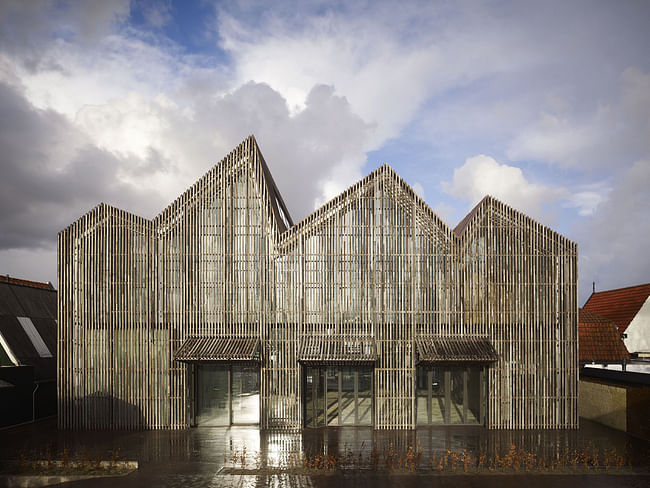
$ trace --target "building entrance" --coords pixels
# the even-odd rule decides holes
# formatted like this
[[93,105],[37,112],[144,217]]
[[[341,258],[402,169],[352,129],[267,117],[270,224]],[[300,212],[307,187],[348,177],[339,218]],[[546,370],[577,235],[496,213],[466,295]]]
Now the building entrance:
[[223,365],[219,364],[202,364],[195,367],[195,387],[195,425],[204,426],[226,426],[234,424],[259,424],[260,398],[260,374],[258,365],[240,364]]
[[332,366],[328,367],[304,367],[304,396],[303,401],[305,426],[312,427],[350,425],[372,425],[373,417],[373,369],[368,367],[349,367]]
[[417,424],[421,425],[432,424],[484,424],[485,410],[485,393],[486,393],[484,368],[480,366],[461,367],[419,366],[417,370]]

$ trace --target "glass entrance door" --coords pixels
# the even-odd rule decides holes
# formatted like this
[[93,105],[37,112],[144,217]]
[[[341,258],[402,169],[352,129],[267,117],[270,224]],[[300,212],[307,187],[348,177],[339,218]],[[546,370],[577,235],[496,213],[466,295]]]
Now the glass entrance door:
[[230,424],[230,401],[229,372],[228,367],[214,364],[206,364],[198,367],[197,376],[197,387],[195,391],[197,396],[196,407],[196,421],[197,425],[208,426],[222,426]]
[[305,426],[312,427],[350,425],[372,425],[372,381],[373,375],[372,368],[348,367],[304,367],[304,396],[303,400],[305,420]]
[[195,387],[196,397],[195,423],[199,426],[228,426],[232,424],[259,424],[260,396],[260,385],[259,366],[250,364],[235,364],[231,365],[213,364],[201,364],[196,366],[196,383]]
[[259,367],[251,365],[233,365],[231,370],[232,380],[232,424],[259,424],[260,399],[260,388]]
[[485,380],[484,368],[479,366],[463,367],[449,367],[419,366],[417,370],[417,388],[416,392],[417,424],[484,424],[485,409],[484,404]]

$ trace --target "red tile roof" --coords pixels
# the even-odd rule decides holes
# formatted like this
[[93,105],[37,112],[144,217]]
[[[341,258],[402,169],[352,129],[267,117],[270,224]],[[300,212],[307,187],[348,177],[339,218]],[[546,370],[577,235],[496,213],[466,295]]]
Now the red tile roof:
[[646,284],[611,290],[593,293],[584,305],[584,309],[597,314],[612,321],[619,327],[619,331],[623,333],[643,305],[650,294],[650,283]]
[[7,275],[0,275],[0,282],[12,284],[32,287],[45,289],[50,290],[54,290],[53,286],[49,283],[38,282],[29,280],[27,280],[11,277]]
[[621,337],[621,333],[613,322],[605,318],[584,309],[579,309],[579,359],[581,363],[594,362],[604,363],[620,362],[631,359],[629,354]]

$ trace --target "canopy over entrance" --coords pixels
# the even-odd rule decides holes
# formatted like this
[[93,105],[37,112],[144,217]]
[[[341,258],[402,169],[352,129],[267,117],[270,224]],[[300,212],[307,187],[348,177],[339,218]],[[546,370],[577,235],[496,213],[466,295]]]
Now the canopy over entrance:
[[302,338],[298,359],[302,363],[306,365],[373,365],[377,359],[376,345],[373,337],[365,336],[340,336],[336,337],[328,336],[311,336]]
[[260,340],[256,337],[187,337],[173,358],[177,361],[190,362],[218,362],[241,361],[259,361],[259,350]]
[[425,337],[418,337],[415,341],[418,354],[419,364],[463,363],[488,363],[498,361],[498,356],[494,348],[487,338],[477,337],[455,338]]

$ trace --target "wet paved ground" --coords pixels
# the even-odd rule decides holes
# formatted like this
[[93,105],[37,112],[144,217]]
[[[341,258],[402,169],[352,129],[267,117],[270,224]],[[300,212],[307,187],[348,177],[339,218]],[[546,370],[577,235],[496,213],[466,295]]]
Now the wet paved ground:
[[226,486],[249,487],[283,487],[398,486],[521,487],[525,482],[526,488],[556,486],[603,486],[650,487],[650,475],[599,474],[595,475],[521,474],[447,475],[422,473],[414,474],[374,473],[368,469],[340,474],[321,474],[310,476],[292,474],[254,475],[224,475],[220,470],[225,467],[241,467],[243,454],[246,469],[265,465],[271,468],[286,467],[305,457],[313,458],[327,454],[354,463],[361,456],[362,464],[370,465],[373,457],[383,466],[391,446],[399,458],[410,447],[418,446],[422,454],[421,466],[427,469],[431,455],[440,455],[448,450],[460,452],[464,449],[477,453],[505,455],[512,445],[550,460],[559,458],[567,451],[615,449],[627,465],[631,459],[633,465],[647,470],[650,460],[650,443],[630,437],[622,433],[585,420],[578,431],[490,431],[477,427],[431,427],[408,432],[375,431],[371,428],[351,428],[309,429],[299,433],[264,432],[252,427],[198,428],[179,431],[57,431],[54,418],[37,423],[0,431],[0,460],[17,459],[22,454],[31,459],[41,458],[46,448],[53,453],[67,452],[72,457],[85,453],[92,458],[99,456],[106,460],[116,454],[122,459],[139,461],[141,469],[125,477],[96,479],[64,484],[71,487],[130,487],[149,486],[193,488]]

